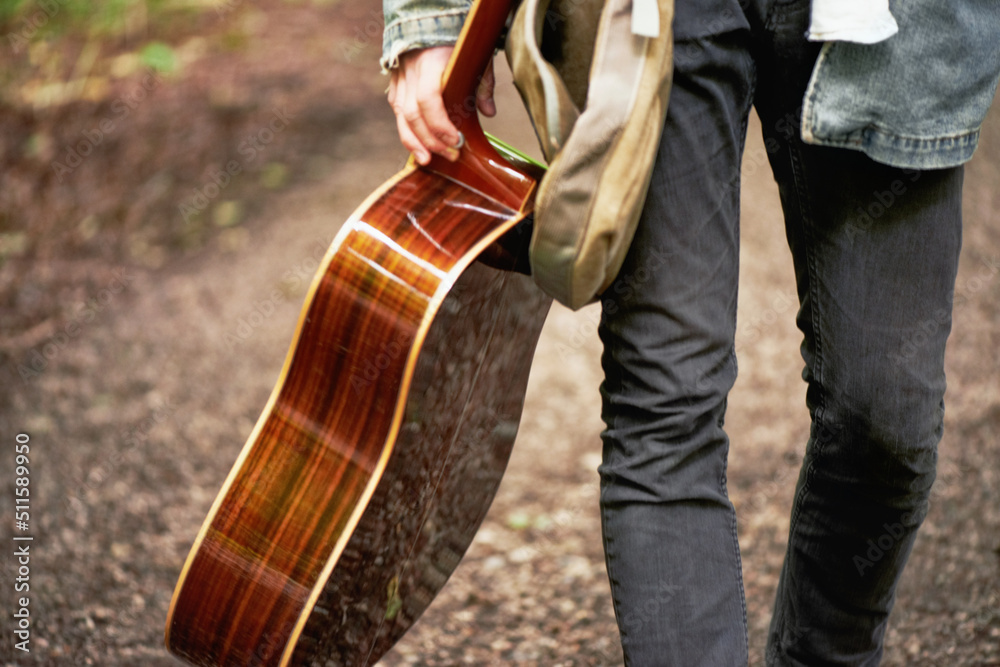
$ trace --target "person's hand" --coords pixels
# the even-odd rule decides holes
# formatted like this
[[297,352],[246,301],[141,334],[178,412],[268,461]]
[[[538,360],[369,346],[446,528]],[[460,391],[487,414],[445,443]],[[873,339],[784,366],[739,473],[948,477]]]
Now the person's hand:
[[[418,164],[425,165],[431,160],[431,154],[438,154],[454,162],[458,157],[459,131],[451,121],[445,109],[442,97],[442,77],[453,49],[450,45],[409,51],[401,55],[398,68],[392,70],[388,98],[396,118],[398,131],[401,142],[414,156]],[[477,91],[477,107],[485,116],[493,116],[496,111],[493,98],[494,80],[492,61],[483,76]]]

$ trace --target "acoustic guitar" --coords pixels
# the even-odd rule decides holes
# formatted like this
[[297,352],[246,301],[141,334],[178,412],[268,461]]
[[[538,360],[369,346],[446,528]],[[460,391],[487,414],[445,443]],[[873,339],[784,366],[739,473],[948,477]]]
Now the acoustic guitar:
[[530,214],[541,167],[483,134],[475,112],[474,93],[509,11],[509,0],[475,3],[444,78],[444,103],[466,139],[457,163],[436,158],[424,169],[413,161],[370,196],[337,233],[313,281],[277,385],[198,534],[174,592],[166,627],[167,649],[192,664],[206,666],[310,665],[356,667],[375,663],[425,610],[459,563],[487,511],[505,470],[518,426],[532,355],[550,303],[526,274]]

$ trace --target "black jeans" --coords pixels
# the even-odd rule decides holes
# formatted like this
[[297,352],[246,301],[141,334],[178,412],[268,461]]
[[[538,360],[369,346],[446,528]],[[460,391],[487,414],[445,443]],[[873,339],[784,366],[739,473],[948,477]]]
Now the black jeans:
[[619,277],[602,298],[604,456],[601,501],[607,567],[627,665],[744,665],[748,662],[745,607],[735,513],[726,491],[727,434],[722,427],[727,398],[736,376],[735,339],[738,273],[740,164],[751,103],[761,117],[766,148],[779,189],[797,285],[807,401],[813,425],[796,491],[787,551],[768,642],[768,665],[877,665],[895,588],[926,510],[943,422],[944,360],[961,239],[961,168],[936,171],[903,170],[877,164],[859,152],[804,145],[799,134],[799,108],[819,46],[805,41],[810,3],[763,0],[742,8],[733,0],[677,0],[674,85],[654,177],[637,234]]

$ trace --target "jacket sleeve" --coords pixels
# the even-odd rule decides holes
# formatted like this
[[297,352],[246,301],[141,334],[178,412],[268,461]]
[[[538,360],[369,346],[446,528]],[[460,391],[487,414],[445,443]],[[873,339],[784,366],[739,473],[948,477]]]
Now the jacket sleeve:
[[383,51],[380,63],[384,71],[397,67],[400,54],[409,50],[428,47],[454,44],[457,40],[471,4],[472,0],[383,0],[383,6],[385,25],[383,36]]

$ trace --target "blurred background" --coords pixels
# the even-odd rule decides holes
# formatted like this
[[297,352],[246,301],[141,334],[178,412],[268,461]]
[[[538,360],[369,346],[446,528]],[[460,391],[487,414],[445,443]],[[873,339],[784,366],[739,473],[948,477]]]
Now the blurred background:
[[[173,587],[195,534],[274,386],[313,272],[340,225],[369,193],[404,165],[378,64],[383,19],[377,0],[0,0],[0,517],[0,606],[4,612],[0,665],[178,665],[162,648],[163,625]],[[382,664],[615,665],[622,664],[601,549],[595,470],[600,458],[598,311],[591,307],[576,313],[554,306],[538,348],[518,442],[499,496],[468,554],[433,606]],[[994,108],[966,177],[966,231],[948,362],[948,410],[932,507],[903,581],[888,637],[886,665],[1000,665],[1000,297],[1000,112]],[[808,429],[794,316],[795,294],[776,193],[755,118],[745,152],[738,379],[729,404],[730,492],[739,514],[753,663],[759,665],[788,525],[788,511]],[[537,156],[533,134],[501,63],[494,134]],[[15,536],[30,535],[30,654],[14,648]],[[25,531],[14,525],[16,435],[30,436],[30,523]]]

